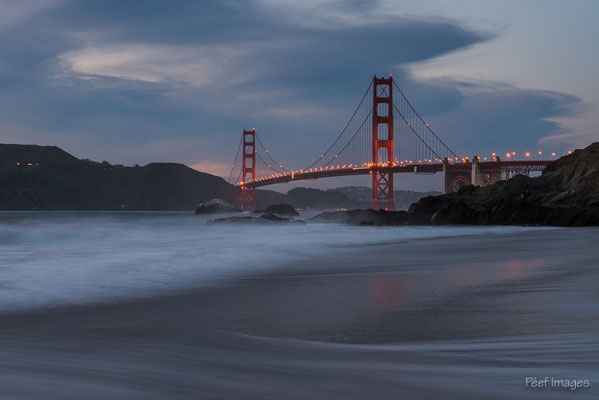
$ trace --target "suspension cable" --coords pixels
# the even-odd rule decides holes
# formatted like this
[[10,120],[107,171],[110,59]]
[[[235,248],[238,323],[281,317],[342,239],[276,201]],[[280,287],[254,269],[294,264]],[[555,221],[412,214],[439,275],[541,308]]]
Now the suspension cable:
[[[271,165],[266,162],[262,157],[260,154],[261,153],[256,152],[256,156],[263,162],[266,167],[277,173],[283,173],[279,170],[277,170],[271,167]],[[289,172],[288,170],[287,172]]]
[[324,158],[331,150],[343,135],[352,121],[368,94],[373,84],[372,80],[363,96],[360,102],[354,111],[349,121],[335,140],[324,153],[323,152],[320,158],[319,158],[306,168],[304,169],[306,170],[311,168]]
[[437,158],[441,158],[423,139],[414,129],[411,125],[406,119],[405,117],[399,110],[395,104],[393,104],[394,109],[395,109],[404,121],[412,131],[420,140]]
[[[366,117],[361,124],[354,134],[341,150],[340,150],[336,156],[337,156],[343,152],[361,130],[364,125],[368,120],[371,114],[372,114],[372,110],[370,110]],[[333,162],[335,158],[339,158],[338,157],[334,157],[325,164],[325,167],[329,165]]]
[[410,102],[403,92],[395,82],[393,80],[393,84],[403,98],[409,106],[410,108],[420,120],[420,121],[424,123],[426,127],[439,142],[455,157],[459,158],[459,156],[450,149],[430,127],[423,119],[415,109]]
[[243,135],[240,140],[235,159],[233,164],[228,178],[227,180],[230,184],[230,180],[232,176],[235,166],[237,162],[241,147],[242,147],[243,137]]
[[274,159],[272,155],[271,155],[263,144],[261,140],[258,135],[259,134],[255,134],[256,137],[258,142],[264,151],[272,161],[284,171],[289,172],[291,172],[290,171],[283,167],[279,162]]

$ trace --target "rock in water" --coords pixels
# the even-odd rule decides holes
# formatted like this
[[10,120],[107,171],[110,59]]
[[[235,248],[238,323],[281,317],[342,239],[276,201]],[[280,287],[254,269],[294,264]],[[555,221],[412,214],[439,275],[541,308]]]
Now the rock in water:
[[243,211],[234,205],[222,199],[212,199],[212,200],[199,204],[195,210],[195,214],[204,214],[227,213],[238,213]]
[[257,210],[253,213],[260,214],[270,214],[290,216],[299,216],[299,214],[294,207],[288,204],[278,204],[269,206],[262,210]]
[[228,223],[239,224],[277,224],[281,223],[300,224],[305,224],[305,222],[301,220],[292,220],[294,219],[280,217],[273,214],[266,214],[259,217],[251,216],[236,216],[225,218],[219,218],[208,221],[207,223],[211,225],[214,224],[224,224]]

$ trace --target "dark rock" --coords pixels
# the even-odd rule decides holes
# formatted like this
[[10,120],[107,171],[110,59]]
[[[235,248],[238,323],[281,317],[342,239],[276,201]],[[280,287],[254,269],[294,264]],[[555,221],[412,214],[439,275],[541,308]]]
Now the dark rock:
[[483,224],[506,225],[542,225],[565,226],[599,225],[599,143],[594,143],[583,150],[578,150],[550,164],[539,177],[532,178],[520,174],[507,181],[501,181],[486,187],[466,186],[458,192],[445,195],[427,197],[412,205],[409,210],[411,222],[416,221],[435,224]]
[[256,204],[259,209],[263,209],[271,205],[281,204],[285,204],[289,203],[289,201],[286,194],[278,192],[271,190],[260,189],[256,189],[255,193],[256,195]]
[[260,214],[273,214],[291,216],[299,216],[299,214],[294,207],[288,204],[278,204],[269,206],[262,210],[257,210],[253,213]]
[[253,216],[234,216],[226,218],[220,218],[208,221],[207,224],[224,224],[228,223],[239,224],[278,224],[282,223],[297,224],[305,224],[305,222],[301,220],[295,220],[293,219],[280,217],[273,214],[266,214],[259,217]]
[[227,213],[238,213],[242,211],[242,210],[230,203],[225,200],[221,199],[212,199],[212,200],[199,204],[195,210],[195,214],[204,214]]
[[346,223],[358,225],[405,225],[408,221],[408,213],[404,211],[390,211],[366,209],[368,210],[354,210],[344,211],[324,212],[307,220],[310,222],[331,222]]
[[532,178],[522,175],[518,175],[507,181],[501,181],[486,187],[465,186],[457,192],[444,195],[425,197],[411,205],[407,213],[378,210],[355,210],[343,212],[323,213],[310,219],[310,221],[340,222],[364,225],[408,225],[429,224],[441,225],[454,224],[485,225],[531,225],[580,226],[599,225],[599,143],[594,143],[583,150],[578,150],[550,164],[539,177]]

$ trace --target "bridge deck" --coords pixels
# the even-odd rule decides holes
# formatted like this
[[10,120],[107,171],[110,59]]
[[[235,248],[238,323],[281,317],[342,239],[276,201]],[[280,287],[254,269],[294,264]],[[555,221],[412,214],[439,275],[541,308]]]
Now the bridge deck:
[[[432,174],[443,171],[443,163],[424,163],[422,164],[412,164],[372,167],[354,167],[323,169],[303,171],[295,171],[277,174],[267,177],[259,178],[254,181],[239,183],[236,185],[240,187],[255,188],[280,183],[285,183],[293,181],[311,180],[330,177],[334,177],[371,174],[373,170],[378,170],[383,172],[402,173],[413,173]],[[514,168],[526,168],[532,171],[542,171],[552,160],[514,160],[512,161],[487,161],[479,162],[479,166],[483,172],[487,171]],[[472,164],[468,162],[466,163],[451,163],[447,165],[450,170],[457,170],[470,169]]]

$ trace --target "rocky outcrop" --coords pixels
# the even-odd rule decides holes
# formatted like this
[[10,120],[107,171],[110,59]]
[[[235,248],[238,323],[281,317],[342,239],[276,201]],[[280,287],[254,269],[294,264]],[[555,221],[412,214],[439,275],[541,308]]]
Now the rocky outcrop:
[[212,200],[199,204],[195,210],[195,214],[204,214],[227,213],[238,213],[243,211],[236,206],[222,199],[212,199]]
[[599,143],[594,143],[583,150],[578,150],[550,164],[539,177],[532,178],[522,175],[485,187],[468,186],[455,193],[421,199],[418,203],[413,204],[409,211],[412,216],[421,220],[430,219],[431,224],[491,224],[512,225],[516,224],[537,225],[572,226],[599,225]]
[[258,210],[254,211],[254,213],[259,214],[273,214],[287,216],[299,216],[299,214],[294,207],[288,204],[275,204],[277,205],[272,205],[265,208],[266,209]]
[[234,216],[226,218],[219,218],[207,221],[207,223],[211,225],[214,224],[279,224],[283,223],[294,224],[305,224],[305,222],[301,220],[296,220],[289,218],[280,217],[276,215],[272,214],[265,214],[258,217],[254,216]]
[[583,150],[578,150],[550,164],[540,176],[534,178],[518,175],[507,181],[501,181],[486,187],[466,186],[456,193],[426,197],[411,206],[407,213],[366,210],[356,210],[344,212],[324,213],[310,219],[314,221],[331,221],[358,224],[390,225],[417,224],[528,225],[577,226],[599,225],[599,143],[594,143]]

